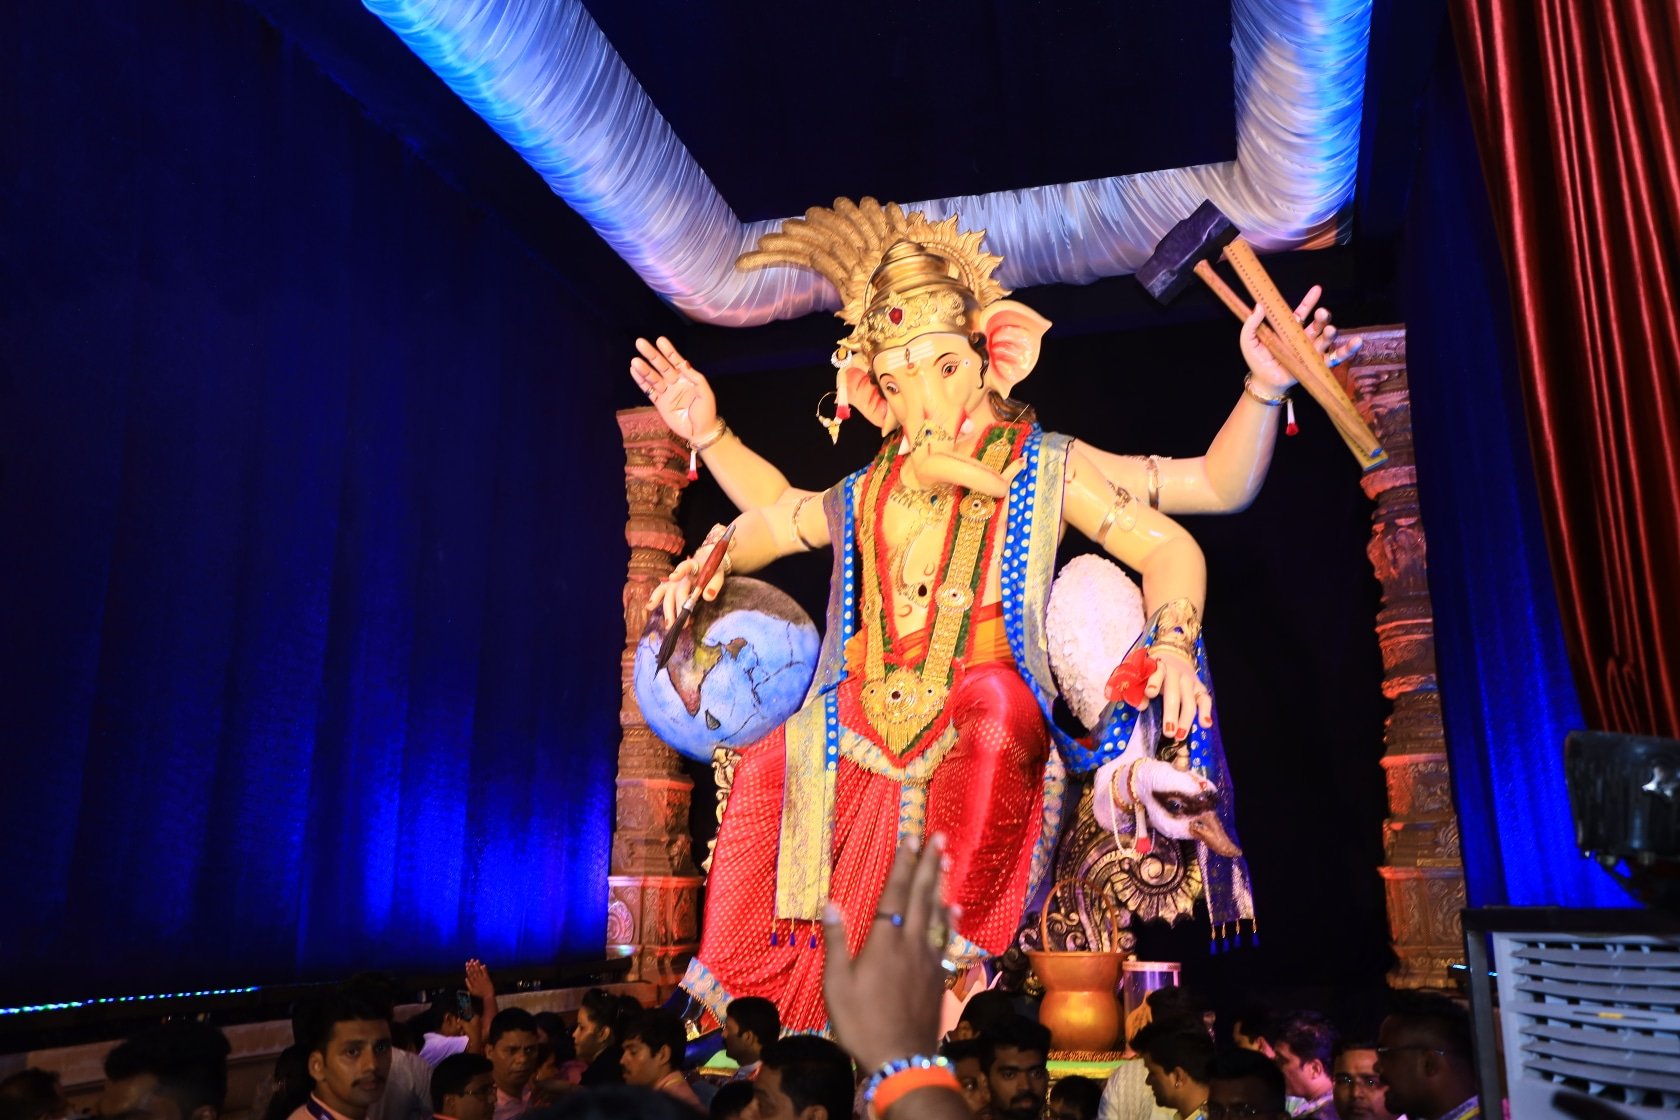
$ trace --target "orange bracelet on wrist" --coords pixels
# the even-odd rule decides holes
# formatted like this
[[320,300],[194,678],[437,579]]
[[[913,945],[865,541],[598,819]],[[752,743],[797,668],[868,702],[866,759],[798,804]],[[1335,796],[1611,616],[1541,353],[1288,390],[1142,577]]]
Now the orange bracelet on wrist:
[[957,1079],[948,1067],[937,1066],[926,1068],[910,1068],[894,1074],[883,1080],[876,1086],[870,1102],[870,1113],[879,1120],[896,1103],[910,1093],[923,1088],[942,1087],[958,1092],[962,1090]]

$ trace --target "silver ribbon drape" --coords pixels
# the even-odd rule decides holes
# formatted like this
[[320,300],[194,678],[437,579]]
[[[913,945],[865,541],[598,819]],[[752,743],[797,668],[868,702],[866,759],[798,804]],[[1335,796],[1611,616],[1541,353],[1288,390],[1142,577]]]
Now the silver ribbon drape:
[[[742,224],[677,137],[579,0],[364,0],[365,4],[532,165],[656,291],[696,320],[741,327],[839,306],[830,284],[793,268],[738,273],[733,261],[780,221]],[[1351,200],[1355,181],[1371,0],[1233,0],[1237,159],[1232,162],[905,204],[936,218],[959,211],[965,227],[987,229],[989,249],[1006,257],[999,278],[1012,289],[1048,283],[1083,283],[1136,270],[1168,229],[1205,199],[1212,199],[1257,246],[1290,249],[1333,234],[1338,212]]]

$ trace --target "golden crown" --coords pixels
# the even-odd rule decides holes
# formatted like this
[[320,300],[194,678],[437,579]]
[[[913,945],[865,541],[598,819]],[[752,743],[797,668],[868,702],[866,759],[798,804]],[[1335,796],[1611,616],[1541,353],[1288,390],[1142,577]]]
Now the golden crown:
[[745,269],[785,265],[815,270],[835,286],[843,303],[836,315],[854,329],[840,344],[842,355],[858,354],[868,358],[879,350],[934,331],[970,334],[976,311],[1009,294],[993,277],[1003,257],[982,251],[985,230],[958,232],[958,214],[930,223],[919,210],[906,215],[897,203],[882,205],[867,196],[856,203],[837,198],[832,208],[814,207],[759,239],[758,248],[739,257],[736,266]]

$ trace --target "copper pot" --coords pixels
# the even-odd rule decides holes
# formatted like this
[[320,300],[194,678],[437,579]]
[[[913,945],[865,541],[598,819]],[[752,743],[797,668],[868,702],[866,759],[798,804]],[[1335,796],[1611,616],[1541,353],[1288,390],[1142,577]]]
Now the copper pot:
[[1112,1051],[1121,1035],[1121,1009],[1116,993],[1126,953],[1115,952],[1028,951],[1028,957],[1045,990],[1040,1009],[1040,1021],[1051,1030],[1053,1048],[1060,1051]]

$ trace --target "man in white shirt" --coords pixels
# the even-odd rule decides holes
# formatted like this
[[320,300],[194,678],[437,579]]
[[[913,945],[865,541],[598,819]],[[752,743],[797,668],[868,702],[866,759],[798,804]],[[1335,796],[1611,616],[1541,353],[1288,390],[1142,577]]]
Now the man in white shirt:
[[419,1055],[427,1065],[435,1068],[443,1059],[457,1053],[483,1053],[485,1025],[497,1015],[494,986],[483,963],[475,958],[466,962],[464,991],[443,993],[434,998],[426,1017],[434,1027],[425,1031]]

